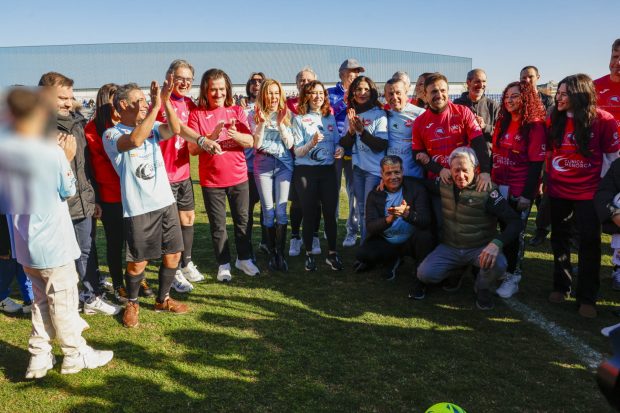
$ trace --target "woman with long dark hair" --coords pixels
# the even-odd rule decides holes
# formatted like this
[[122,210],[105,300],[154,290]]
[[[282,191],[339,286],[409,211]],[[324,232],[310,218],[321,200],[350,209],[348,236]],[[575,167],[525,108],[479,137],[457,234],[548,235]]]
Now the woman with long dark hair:
[[302,237],[306,252],[305,270],[310,271],[316,271],[317,267],[313,251],[313,240],[316,221],[320,219],[317,213],[317,206],[320,205],[323,213],[329,252],[326,261],[332,270],[343,270],[342,262],[336,250],[336,210],[338,197],[335,166],[333,161],[343,155],[344,149],[338,145],[339,137],[336,121],[332,114],[326,89],[322,83],[315,80],[307,83],[301,89],[297,108],[299,115],[294,118],[293,123],[294,149],[295,155],[295,186],[300,198],[303,215],[303,224]]
[[525,227],[538,186],[546,149],[545,110],[535,89],[530,83],[522,81],[508,84],[502,94],[502,104],[494,130],[492,141],[493,162],[492,167],[492,179],[499,187],[500,191],[508,201],[510,206],[520,215],[522,222],[522,229],[517,240],[504,246],[503,251],[507,259],[507,272],[503,282],[496,292],[501,297],[508,298],[517,292],[522,275],[521,263],[523,258],[525,242],[524,241]]
[[353,177],[354,194],[361,228],[362,242],[365,237],[365,201],[368,193],[378,185],[381,179],[381,173],[380,162],[385,154],[388,147],[387,117],[378,98],[378,91],[376,85],[368,76],[358,76],[352,83],[348,90],[347,101],[347,118],[345,122],[345,133],[340,140],[340,144],[346,149],[352,149]]
[[619,146],[617,125],[611,114],[597,108],[595,88],[590,77],[584,74],[576,74],[565,78],[559,82],[554,108],[549,118],[549,140],[547,156],[548,191],[552,216],[551,242],[554,256],[554,275],[553,290],[548,299],[553,303],[560,303],[566,300],[571,289],[570,237],[571,233],[568,218],[574,213],[579,239],[577,285],[576,298],[579,305],[579,315],[590,318],[596,317],[597,313],[595,306],[600,283],[599,277],[601,256],[601,228],[593,200],[600,181],[604,158],[611,162],[618,157]]

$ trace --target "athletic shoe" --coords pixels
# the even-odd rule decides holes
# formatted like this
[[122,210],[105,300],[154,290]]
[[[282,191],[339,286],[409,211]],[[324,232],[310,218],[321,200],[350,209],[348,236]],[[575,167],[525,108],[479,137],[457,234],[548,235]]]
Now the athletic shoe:
[[534,237],[529,240],[528,244],[531,246],[535,247],[541,245],[546,239],[548,232],[546,231],[537,231]]
[[125,288],[121,286],[114,289],[114,295],[117,301],[123,304],[127,302],[128,300],[128,295]]
[[612,275],[612,289],[618,291],[620,291],[620,266],[616,265],[615,265],[612,272],[611,277]]
[[510,273],[507,272],[504,280],[500,286],[496,291],[497,295],[503,298],[509,298],[513,295],[518,292],[519,288],[519,283],[521,279],[521,276]]
[[89,347],[87,349],[74,356],[65,356],[61,368],[61,374],[72,374],[80,372],[83,368],[94,369],[103,366],[113,359],[113,351],[95,350]]
[[353,265],[353,269],[355,273],[361,273],[369,269],[370,267],[369,265],[363,262],[359,261],[355,261]]
[[595,306],[590,304],[581,304],[578,311],[581,316],[587,318],[596,318],[597,314],[597,311]]
[[156,312],[160,312],[165,311],[178,314],[183,314],[188,312],[189,310],[187,305],[179,302],[167,296],[163,303],[155,302],[154,308]]
[[187,265],[186,267],[182,267],[181,270],[182,274],[185,278],[187,281],[194,282],[199,282],[204,280],[205,279],[204,275],[201,274],[196,266],[190,261]]
[[22,305],[19,304],[14,301],[9,297],[8,297],[1,301],[0,302],[0,311],[3,311],[9,313],[15,313],[21,310],[22,310]]
[[84,314],[92,315],[98,313],[108,315],[116,315],[121,311],[121,307],[107,302],[103,298],[99,297],[95,297],[91,302],[85,302],[83,310]]
[[357,235],[355,234],[347,234],[343,242],[343,247],[352,247],[356,245],[357,239]]
[[128,301],[125,307],[125,310],[123,316],[123,323],[125,327],[131,328],[136,327],[139,323],[139,305],[137,301]]
[[494,306],[491,293],[489,289],[486,288],[482,289],[483,288],[477,290],[476,307],[479,309],[484,311],[493,309]]
[[261,242],[258,246],[258,250],[263,253],[269,255],[270,253],[269,249],[267,245],[267,244]]
[[401,264],[401,260],[399,256],[394,262],[388,269],[384,274],[383,277],[386,281],[392,281],[396,278],[397,270]]
[[552,303],[557,304],[565,302],[568,298],[569,296],[569,292],[568,292],[555,291],[551,292],[548,298],[548,300]]
[[52,369],[56,361],[54,355],[50,352],[48,353],[40,354],[31,356],[28,367],[26,371],[25,378],[28,379],[37,379],[46,376],[48,370]]
[[174,279],[172,283],[172,288],[174,288],[177,292],[182,293],[187,293],[193,290],[193,286],[184,276],[181,270],[177,270]]
[[423,300],[425,297],[426,289],[426,285],[422,282],[416,277],[413,278],[413,284],[409,292],[408,297],[410,299],[419,300]]
[[32,310],[32,304],[26,304],[22,306],[22,312],[25,314],[30,314]]
[[247,275],[250,276],[254,276],[259,275],[260,272],[258,268],[253,262],[253,261],[249,259],[245,260],[241,260],[237,259],[235,263],[235,267],[243,272]]
[[313,237],[312,246],[312,251],[311,249],[312,254],[316,255],[320,255],[322,251],[321,252],[320,239],[317,237]]
[[308,271],[316,271],[317,269],[316,260],[313,254],[306,253],[305,270]]
[[328,266],[330,266],[331,269],[335,271],[339,271],[343,269],[343,265],[340,256],[336,253],[331,253],[326,257],[325,261]]
[[109,281],[106,279],[102,280],[101,279],[100,285],[101,289],[103,289],[111,293],[114,291],[113,284]]
[[139,291],[141,296],[148,297],[152,297],[155,295],[154,291],[150,288],[146,280],[147,279],[142,279],[141,283],[140,284],[140,289]]
[[464,271],[459,270],[458,274],[456,273],[449,276],[443,281],[442,289],[447,292],[451,293],[455,292],[459,290],[462,284],[464,277]]
[[299,256],[301,252],[301,247],[303,243],[301,239],[299,238],[291,238],[290,243],[289,252],[289,256]]
[[230,271],[231,267],[229,263],[218,266],[217,280],[221,282],[229,282],[232,280],[232,276]]

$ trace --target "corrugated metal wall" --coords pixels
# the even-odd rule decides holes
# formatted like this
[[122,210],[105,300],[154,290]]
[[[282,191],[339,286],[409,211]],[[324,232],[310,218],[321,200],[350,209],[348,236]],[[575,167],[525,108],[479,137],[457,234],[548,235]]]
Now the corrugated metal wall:
[[304,66],[311,66],[324,82],[338,82],[338,69],[343,60],[354,56],[366,69],[366,74],[378,82],[386,81],[397,70],[407,71],[414,79],[419,73],[438,71],[444,73],[451,82],[465,82],[466,73],[472,68],[471,58],[404,51],[355,47],[274,43],[230,43],[190,42],[186,43],[147,43],[14,47],[0,48],[0,87],[16,84],[35,85],[43,72],[58,71],[74,79],[76,89],[97,88],[105,83],[112,82],[121,83],[136,82],[144,86],[154,79],[161,81],[170,62],[180,57],[191,62],[196,69],[196,84],[200,79],[200,75],[209,68],[216,67],[226,70],[234,84],[244,84],[252,71],[263,71],[268,76],[279,80],[284,83],[294,83],[295,74]]

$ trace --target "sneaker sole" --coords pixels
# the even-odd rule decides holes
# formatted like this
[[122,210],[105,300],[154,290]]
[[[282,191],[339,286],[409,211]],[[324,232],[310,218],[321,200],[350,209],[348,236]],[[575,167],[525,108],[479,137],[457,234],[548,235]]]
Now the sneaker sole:
[[331,264],[327,258],[325,261],[325,263],[334,271],[338,271],[343,270],[343,267],[336,267]]
[[476,300],[476,306],[479,310],[484,311],[486,311],[494,309],[494,305],[488,306],[489,307],[483,306],[481,306]]
[[518,292],[519,291],[518,289],[516,290],[510,294],[501,293],[497,291],[496,290],[496,294],[500,297],[504,299],[506,299],[510,298]]
[[409,299],[418,300],[422,300],[426,298],[425,294],[421,296],[417,296],[409,294],[408,297]]
[[105,312],[97,310],[89,309],[84,308],[83,313],[83,314],[88,315],[93,315],[100,314],[104,315],[113,316],[119,314],[121,310],[121,308],[118,308],[118,310],[112,313]]
[[61,366],[61,374],[75,374],[83,370],[84,369],[93,369],[98,368],[104,366],[109,363],[112,359],[113,355],[109,359],[101,364],[96,364],[98,365],[87,367],[89,366],[77,367],[79,366],[65,368]]

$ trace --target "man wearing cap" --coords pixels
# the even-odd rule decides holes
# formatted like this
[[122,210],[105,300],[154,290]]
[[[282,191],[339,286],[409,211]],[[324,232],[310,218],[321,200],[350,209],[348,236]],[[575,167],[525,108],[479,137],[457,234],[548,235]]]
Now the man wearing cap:
[[[346,60],[340,65],[339,72],[339,76],[341,81],[337,83],[335,87],[328,89],[329,100],[334,113],[339,133],[341,136],[346,133],[345,126],[345,121],[347,117],[347,113],[346,96],[348,88],[356,77],[365,70],[356,59],[351,58]],[[343,247],[351,247],[356,244],[359,225],[353,193],[353,184],[352,157],[351,150],[346,150],[344,156],[336,161],[336,168],[338,189],[338,193],[340,192],[341,178],[344,169],[345,179],[346,191],[349,202],[349,214],[346,224],[347,233],[343,243]],[[339,205],[336,210],[338,215]]]

